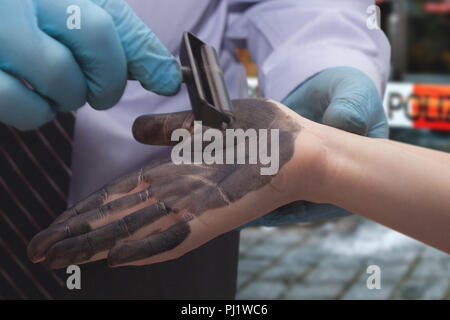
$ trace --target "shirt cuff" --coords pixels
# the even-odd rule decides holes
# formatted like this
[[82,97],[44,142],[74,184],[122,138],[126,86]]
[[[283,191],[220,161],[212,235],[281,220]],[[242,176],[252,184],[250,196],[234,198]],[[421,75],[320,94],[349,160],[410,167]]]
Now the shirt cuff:
[[[296,87],[312,76],[326,69],[343,66],[353,67],[363,72],[372,79],[381,97],[383,97],[389,70],[383,70],[382,66],[377,64],[375,59],[359,51],[348,48],[327,45],[326,47],[315,48],[311,48],[298,54],[294,51],[290,50],[290,54],[282,57],[278,56],[280,51],[284,53],[288,51],[282,49],[274,51],[265,62],[259,71],[259,85],[262,95],[280,102],[287,97]],[[279,61],[273,65],[270,60]]]

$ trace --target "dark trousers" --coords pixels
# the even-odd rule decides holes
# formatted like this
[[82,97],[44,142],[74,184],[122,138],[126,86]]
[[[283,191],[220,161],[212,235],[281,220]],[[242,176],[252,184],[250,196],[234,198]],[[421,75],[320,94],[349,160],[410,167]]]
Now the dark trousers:
[[232,231],[175,260],[148,266],[111,268],[107,267],[104,261],[88,264],[81,266],[81,278],[82,285],[81,290],[65,290],[64,295],[65,299],[234,299],[236,291],[239,235],[239,231]]

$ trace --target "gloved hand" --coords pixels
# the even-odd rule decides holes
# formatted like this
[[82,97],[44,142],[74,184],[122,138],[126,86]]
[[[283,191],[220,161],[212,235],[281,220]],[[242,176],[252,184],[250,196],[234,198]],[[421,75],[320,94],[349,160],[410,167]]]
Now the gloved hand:
[[[379,93],[371,79],[361,71],[350,67],[335,67],[320,72],[303,83],[292,92],[282,103],[301,115],[311,120],[357,134],[377,138],[388,138],[389,129]],[[243,226],[240,229],[250,226],[275,226],[303,222],[310,222],[330,218],[334,218],[350,214],[348,211],[329,204],[317,204],[305,201],[297,201],[282,207],[266,215]]]
[[[181,83],[182,76],[178,63],[150,29],[138,18],[124,0],[1,0],[0,8],[0,122],[25,130],[37,127],[51,120],[57,111],[65,112],[75,110],[87,102],[96,109],[106,109],[116,104],[122,96],[126,85],[128,73],[141,83],[144,88],[163,95],[176,94]],[[81,29],[70,29],[66,23],[70,15],[68,8],[73,5],[80,7]],[[33,89],[28,88],[21,80],[25,80]]]

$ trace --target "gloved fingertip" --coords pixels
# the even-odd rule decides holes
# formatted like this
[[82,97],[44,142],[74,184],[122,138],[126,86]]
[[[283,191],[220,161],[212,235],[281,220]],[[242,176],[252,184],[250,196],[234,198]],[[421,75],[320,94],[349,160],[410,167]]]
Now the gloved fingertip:
[[21,119],[16,123],[12,125],[16,128],[21,131],[28,131],[33,130],[42,126],[50,122],[55,118],[56,114],[55,110],[51,108],[45,108],[45,110],[41,110],[38,112],[31,113]]
[[55,109],[59,112],[72,112],[77,110],[82,107],[85,103],[86,100],[85,99],[83,103],[79,103],[75,102],[75,103],[69,105],[69,104],[62,106],[61,105],[55,106]]
[[155,92],[160,95],[166,96],[170,96],[174,95],[179,92],[181,86],[182,80],[182,75],[181,70],[177,62],[171,63],[166,67],[161,69],[165,70],[158,75],[146,73],[140,80],[141,84],[146,90]]
[[181,87],[181,82],[180,82],[176,80],[172,80],[170,81],[165,81],[164,83],[154,84],[149,84],[145,82],[141,82],[142,87],[147,90],[163,96],[172,96],[178,93]]
[[125,90],[126,86],[126,81],[125,81],[115,86],[111,86],[108,90],[103,89],[101,92],[96,92],[94,93],[91,89],[88,93],[87,97],[87,101],[91,107],[97,110],[105,110],[110,108],[116,105],[120,100]]
[[381,121],[383,122],[379,122],[379,124],[370,129],[370,130],[368,133],[368,137],[374,138],[378,138],[385,139],[389,137],[389,134],[390,130],[387,121]]
[[350,107],[341,106],[343,107],[329,107],[326,111],[323,117],[323,124],[352,133],[360,135],[366,136],[368,132],[368,125],[364,118],[356,111]]
[[174,56],[163,47],[153,52],[150,50],[141,56],[143,57],[128,65],[128,72],[134,79],[139,81],[144,89],[154,92],[158,94],[168,96],[176,94],[179,91],[183,78],[180,65]]
[[104,101],[100,101],[95,97],[90,97],[88,96],[87,100],[89,105],[94,109],[97,110],[106,110],[111,108],[114,104],[115,103],[109,103],[111,102],[105,103]]

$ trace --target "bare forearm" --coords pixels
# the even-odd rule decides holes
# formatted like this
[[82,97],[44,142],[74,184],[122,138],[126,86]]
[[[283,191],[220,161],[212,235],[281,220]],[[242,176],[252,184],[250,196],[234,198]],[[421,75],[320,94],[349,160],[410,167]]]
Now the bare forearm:
[[450,252],[450,156],[444,153],[381,139],[372,139],[358,136],[323,126],[312,126],[312,130],[326,148],[326,178],[320,192],[323,202],[332,203],[373,220],[447,252]]

